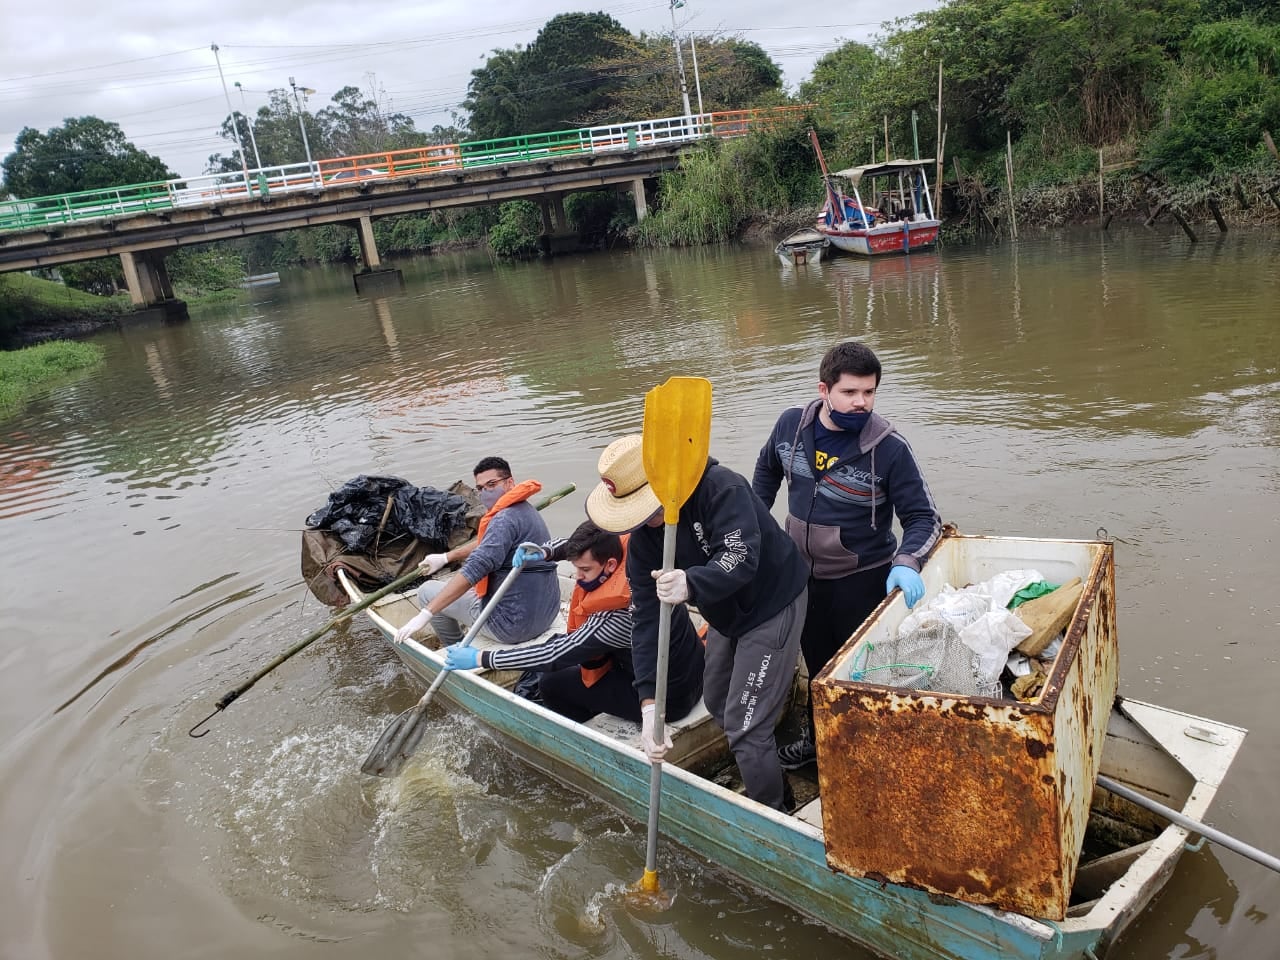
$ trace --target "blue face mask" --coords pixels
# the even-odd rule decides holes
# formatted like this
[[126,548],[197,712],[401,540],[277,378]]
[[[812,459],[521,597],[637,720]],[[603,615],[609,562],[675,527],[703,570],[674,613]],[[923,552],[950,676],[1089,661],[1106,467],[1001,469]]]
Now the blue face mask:
[[860,432],[865,426],[872,415],[870,411],[843,413],[834,411],[828,403],[827,412],[832,422],[842,430],[853,432]]
[[492,510],[498,501],[507,492],[500,486],[493,489],[483,489],[479,491],[479,498],[481,502],[487,510]]
[[614,571],[603,570],[599,576],[588,581],[578,580],[577,585],[587,592],[592,592],[602,586],[610,577]]

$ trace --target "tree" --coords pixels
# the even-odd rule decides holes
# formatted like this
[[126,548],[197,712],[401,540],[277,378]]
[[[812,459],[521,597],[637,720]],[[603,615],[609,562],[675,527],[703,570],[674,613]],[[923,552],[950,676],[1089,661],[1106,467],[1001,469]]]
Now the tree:
[[799,85],[799,96],[804,102],[816,103],[828,108],[849,108],[862,98],[879,65],[879,58],[873,47],[854,41],[850,41],[819,59],[815,64],[810,78]]
[[423,137],[415,130],[413,120],[405,114],[389,112],[384,103],[385,93],[377,88],[371,77],[371,93],[367,96],[356,86],[345,86],[332,97],[332,105],[318,112],[317,119],[324,131],[324,138],[337,155],[349,156],[384,152],[422,145]]
[[90,116],[65,119],[63,126],[51,128],[44,133],[27,126],[16,137],[15,150],[2,162],[5,186],[15,197],[26,198],[173,179],[176,175],[158,158],[139,149],[128,141],[118,124]]

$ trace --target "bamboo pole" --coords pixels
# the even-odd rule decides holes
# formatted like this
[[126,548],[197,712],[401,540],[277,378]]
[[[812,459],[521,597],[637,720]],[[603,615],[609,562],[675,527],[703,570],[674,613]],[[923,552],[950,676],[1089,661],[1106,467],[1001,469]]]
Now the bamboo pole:
[[885,161],[888,162],[890,158],[890,146],[887,114],[883,116],[884,128]]
[[1017,227],[1013,191],[1013,168],[1011,138],[1011,132],[1007,130],[1006,174],[1010,215],[1010,221],[1011,239],[1017,241]]
[[947,127],[943,126],[938,147],[937,172],[937,177],[935,181],[935,197],[933,215],[935,219],[941,219],[941,203],[943,160],[945,150]]
[[943,123],[942,96],[943,74],[943,62],[940,58],[938,69],[937,125],[938,131],[936,140],[937,146],[934,216],[940,219],[942,182],[943,172],[945,140],[946,129]]

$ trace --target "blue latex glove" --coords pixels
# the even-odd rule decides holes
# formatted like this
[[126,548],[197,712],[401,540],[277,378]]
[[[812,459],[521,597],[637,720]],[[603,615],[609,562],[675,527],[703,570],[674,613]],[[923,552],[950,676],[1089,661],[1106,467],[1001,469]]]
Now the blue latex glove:
[[901,588],[908,607],[911,608],[922,599],[925,593],[925,587],[921,576],[910,567],[903,565],[896,565],[892,567],[886,583],[886,593],[892,593],[895,588]]
[[526,562],[543,560],[545,556],[542,549],[532,544],[525,543],[518,547],[514,553],[512,563],[514,569],[520,567]]
[[466,670],[478,668],[480,653],[476,648],[459,644],[454,644],[445,648],[445,670],[452,670],[462,669]]

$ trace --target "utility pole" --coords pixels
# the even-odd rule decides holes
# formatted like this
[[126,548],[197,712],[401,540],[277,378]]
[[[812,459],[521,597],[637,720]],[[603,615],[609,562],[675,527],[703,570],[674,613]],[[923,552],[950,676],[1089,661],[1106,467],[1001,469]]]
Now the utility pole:
[[245,100],[244,90],[239,81],[237,81],[233,84],[241,91],[242,103],[252,145],[255,155],[255,161],[257,169],[261,170],[262,164],[256,140],[252,118],[247,113],[247,104]]
[[[294,79],[291,75],[289,82],[292,89],[298,113],[306,159],[313,183],[316,178],[316,172],[313,164],[305,125],[304,116],[299,98],[299,89]],[[313,89],[302,87],[303,93],[307,95],[316,93]]]
[[696,52],[696,45],[692,33],[690,39],[691,50],[693,67],[699,112],[700,117],[704,112]]
[[686,118],[691,117],[691,110],[688,92],[682,49],[676,32],[675,9],[684,6],[684,0],[670,0],[670,7],[673,31],[673,43],[677,59],[684,114]]
[[249,193],[249,180],[246,156],[240,136],[235,112],[232,107],[227,86],[220,62],[219,49],[216,44],[211,44],[211,49],[214,54],[234,134],[236,143],[239,150],[246,192]]

